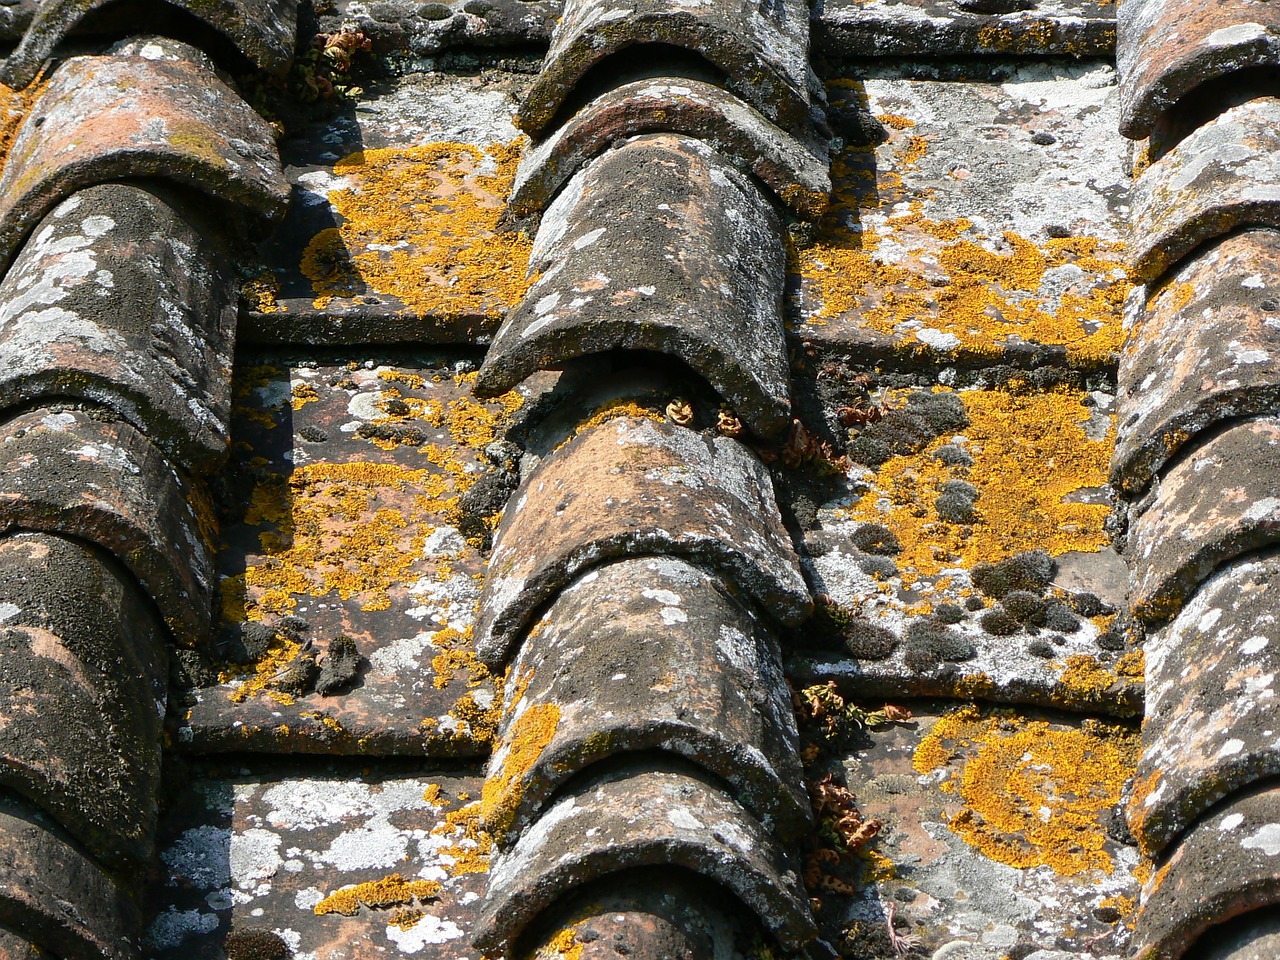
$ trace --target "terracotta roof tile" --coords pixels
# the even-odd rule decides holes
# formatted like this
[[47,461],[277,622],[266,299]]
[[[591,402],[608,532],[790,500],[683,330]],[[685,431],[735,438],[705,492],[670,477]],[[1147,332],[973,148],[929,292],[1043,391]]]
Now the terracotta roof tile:
[[156,447],[132,427],[87,412],[33,409],[8,420],[3,427],[4,442],[0,444],[0,529],[40,530],[85,539],[113,553],[132,573],[159,608],[179,644],[198,647],[208,640],[214,588],[210,548],[193,502],[196,498]]
[[230,379],[238,290],[230,255],[209,222],[184,214],[164,192],[131,184],[101,184],[76,193],[48,213],[0,284],[0,351],[8,358],[0,374],[0,406],[21,406],[40,396],[75,398],[107,405],[185,467],[215,463],[226,455],[231,402]]
[[542,274],[508,318],[490,348],[476,385],[480,395],[493,395],[511,388],[538,369],[560,365],[574,358],[616,350],[650,350],[682,360],[711,383],[751,430],[774,437],[789,424],[789,388],[782,320],[785,255],[779,218],[757,187],[709,148],[695,140],[659,135],[640,138],[593,161],[567,185],[544,217],[531,256],[531,266]]
[[1280,664],[1273,586],[1280,571],[1280,557],[1270,553],[1235,562],[1208,579],[1172,623],[1148,636],[1146,644],[1147,706],[1144,727],[1144,751],[1136,782],[1152,786],[1130,806],[1130,823],[1145,850],[1155,855],[1221,798],[1280,772],[1280,748],[1276,741],[1272,681]]
[[[672,556],[623,560],[594,569],[558,595],[524,643],[511,669],[508,698],[490,769],[504,784],[502,803],[509,833],[495,837],[503,842],[531,824],[548,798],[586,766],[635,751],[668,751],[697,764],[730,784],[741,802],[775,833],[792,838],[813,827],[808,800],[802,789],[794,719],[781,670],[777,641],[720,579]],[[523,750],[519,739],[532,717],[547,709],[556,713],[555,727],[532,763],[507,778],[508,758]]]
[[1117,6],[1117,66],[1121,74],[1122,114],[1120,132],[1136,140],[1149,136],[1162,115],[1202,83],[1255,66],[1280,65],[1280,13],[1270,4],[1246,0],[1125,0]]
[[76,57],[61,63],[19,130],[0,182],[0,262],[9,263],[23,239],[50,210],[77,190],[109,180],[159,178],[190,187],[269,222],[283,214],[290,190],[282,174],[271,128],[215,74],[197,64],[132,57]]
[[650,79],[629,83],[605,93],[587,105],[522,159],[508,204],[513,217],[539,218],[560,189],[586,164],[619,141],[643,134],[671,132],[697,138],[753,173],[793,212],[807,219],[817,219],[826,208],[831,187],[825,143],[814,137],[802,139],[781,129],[729,92],[703,81]]
[[106,960],[137,960],[141,955],[138,933],[138,910],[128,895],[92,860],[27,816],[16,816],[0,810],[0,915],[7,926],[20,928],[58,957],[102,957]]
[[1280,339],[1275,318],[1280,307],[1280,233],[1270,230],[1250,230],[1229,236],[1184,263],[1156,289],[1136,288],[1130,299],[1130,335],[1119,366],[1118,438],[1112,470],[1112,482],[1132,496],[1141,493],[1157,473],[1202,431],[1233,418],[1266,413],[1274,408],[1280,388],[1273,371]]
[[728,793],[694,774],[638,766],[604,772],[566,791],[510,851],[494,856],[489,893],[475,936],[476,945],[491,952],[514,940],[531,920],[558,897],[587,882],[638,867],[662,865],[679,866],[723,885],[738,897],[787,948],[797,949],[815,933],[798,879],[798,865]]
[[1280,134],[1280,99],[1263,97],[1231,108],[1195,130],[1142,173],[1135,182],[1132,203],[1134,212],[1131,236],[1132,274],[1141,281],[1152,282],[1204,243],[1242,227],[1254,225],[1280,226]]
[[[283,73],[292,62],[296,37],[297,0],[167,0],[229,39],[256,67],[275,73]],[[113,0],[42,0],[17,49],[11,54],[0,72],[0,80],[9,86],[24,87],[34,79],[43,63],[86,16],[108,5]]]
[[548,125],[591,69],[634,44],[666,44],[697,55],[723,74],[725,85],[778,125],[796,131],[810,124],[808,41],[810,17],[807,3],[785,0],[775,6],[742,4],[731,0],[618,0],[570,0],[565,5],[542,70],[517,112],[516,125],[535,138],[546,134]]
[[165,632],[151,603],[112,557],[86,544],[56,536],[25,534],[0,538],[0,603],[9,613],[0,632],[0,675],[3,757],[0,784],[35,801],[54,816],[90,853],[113,866],[136,869],[150,861],[156,818],[155,796],[159,785],[161,722],[155,704],[164,701],[168,682]]
[[672,424],[623,416],[585,432],[546,459],[530,475],[507,508],[495,539],[476,629],[477,652],[488,664],[504,663],[536,609],[586,571],[611,557],[678,554],[725,571],[762,607],[783,623],[796,624],[810,612],[811,602],[791,540],[781,522],[768,473],[758,459],[737,441],[717,435],[705,436]]

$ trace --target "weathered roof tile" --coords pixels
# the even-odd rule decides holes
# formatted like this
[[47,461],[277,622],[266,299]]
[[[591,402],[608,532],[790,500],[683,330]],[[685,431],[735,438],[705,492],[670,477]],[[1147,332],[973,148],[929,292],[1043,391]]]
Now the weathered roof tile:
[[516,115],[517,127],[539,138],[587,72],[610,57],[636,44],[664,44],[697,54],[723,75],[725,85],[782,128],[799,131],[810,124],[808,43],[810,24],[809,5],[801,0],[783,0],[777,3],[743,3],[725,0],[567,0],[542,69]]
[[530,922],[559,897],[589,881],[637,867],[667,865],[684,868],[723,885],[760,917],[763,925],[791,950],[811,939],[814,929],[792,857],[724,790],[691,773],[639,767],[604,772],[567,791],[509,851],[494,856],[487,900],[473,941],[484,950],[495,951],[515,939]]
[[136,867],[150,861],[160,769],[161,718],[154,705],[164,702],[168,681],[164,631],[151,604],[114,559],[84,543],[39,533],[0,538],[0,605],[6,612],[0,632],[0,784],[28,797],[57,818],[94,856],[105,862]]
[[629,83],[605,93],[575,113],[572,119],[524,156],[518,171],[508,206],[515,217],[539,217],[566,182],[587,163],[624,138],[668,131],[688,135],[706,142],[721,155],[741,162],[776,194],[780,200],[801,217],[815,220],[826,208],[831,187],[828,171],[826,145],[813,137],[802,139],[782,130],[731,93],[703,81],[684,79],[653,79]]
[[1170,624],[1147,637],[1146,645],[1147,710],[1144,726],[1144,751],[1138,770],[1138,783],[1148,785],[1131,806],[1130,825],[1146,851],[1156,853],[1222,797],[1265,777],[1280,775],[1280,745],[1276,742],[1272,681],[1280,670],[1280,626],[1276,624],[1274,585],[1280,577],[1280,558],[1273,554],[1241,561],[1214,575]]
[[504,663],[535,611],[580,574],[613,557],[677,554],[727,572],[746,593],[783,623],[795,624],[809,614],[812,602],[794,548],[783,525],[767,470],[751,452],[734,440],[718,435],[705,436],[673,424],[624,416],[582,433],[541,462],[507,507],[492,552],[475,633],[478,655],[490,664]]
[[58,838],[33,819],[0,808],[0,924],[25,932],[49,955],[72,960],[137,960],[141,951],[134,932],[138,927],[137,910],[129,898],[102,869],[65,841]]
[[185,467],[210,464],[226,454],[230,412],[230,378],[239,288],[227,253],[210,223],[185,215],[161,191],[134,184],[101,184],[74,194],[47,215],[0,284],[0,407],[25,405],[40,397],[75,398],[102,403],[143,432]]
[[[508,840],[535,820],[543,804],[564,783],[591,764],[622,753],[652,750],[671,751],[701,766],[733,786],[739,799],[772,831],[792,838],[812,826],[808,799],[802,789],[795,723],[776,641],[753,614],[717,578],[675,557],[628,559],[594,569],[560,594],[525,642],[510,672],[515,681],[506,688],[519,699],[508,704],[490,768],[504,785],[502,827],[497,838]],[[535,761],[504,781],[506,761],[534,717],[550,710],[558,719]]]
[[1164,112],[1202,83],[1251,67],[1280,65],[1280,12],[1271,4],[1254,0],[1126,0],[1118,4],[1116,50],[1117,66],[1121,75],[1121,134],[1137,140],[1147,137]]
[[106,422],[88,413],[34,409],[7,421],[0,433],[0,530],[38,530],[80,538],[98,544],[115,555],[133,574],[160,609],[179,642],[191,646],[201,644],[209,634],[214,586],[210,549],[191,501],[195,498],[154,445],[126,423]]
[[272,221],[282,215],[289,198],[289,186],[282,173],[271,127],[215,74],[196,64],[136,57],[78,57],[62,62],[19,130],[0,182],[0,263],[8,264],[23,239],[58,202],[88,186],[117,179],[163,178],[187,186],[257,217]]
[[1113,483],[1131,495],[1138,494],[1179,450],[1202,430],[1232,418],[1260,414],[1275,409],[1280,393],[1274,367],[1280,352],[1280,233],[1269,230],[1249,230],[1226,238],[1183,265],[1153,292],[1139,286],[1130,296],[1131,331],[1119,364],[1118,435],[1112,470]]
[[1131,600],[1139,617],[1159,623],[1176,613],[1202,580],[1227,560],[1280,539],[1280,420],[1259,419],[1235,425],[1188,454],[1168,471],[1150,501],[1141,505],[1131,526],[1128,556],[1132,571]]
[[1244,226],[1263,225],[1280,227],[1280,98],[1262,97],[1231,108],[1195,130],[1141,174],[1135,183],[1132,201],[1134,213],[1131,233],[1132,275],[1144,282],[1154,281],[1200,245]]
[[[231,41],[240,52],[258,67],[273,73],[283,73],[293,60],[297,26],[297,0],[166,0],[204,23]],[[35,77],[43,63],[86,16],[115,0],[42,0],[20,44],[0,69],[0,82],[19,88],[27,86]]]
[[1142,960],[1179,960],[1207,929],[1227,919],[1257,908],[1273,908],[1280,899],[1280,874],[1275,867],[1275,858],[1280,849],[1280,790],[1265,789],[1236,798],[1215,810],[1212,816],[1197,824],[1145,886],[1134,938],[1134,955]]
[[789,380],[782,317],[785,255],[779,218],[757,187],[704,144],[687,138],[663,135],[640,138],[595,160],[569,182],[542,219],[530,265],[543,274],[508,317],[489,350],[476,385],[477,394],[490,396],[506,391],[537,370],[566,363],[574,358],[617,350],[650,350],[681,359],[711,384],[751,429],[764,436],[775,436],[789,424]]

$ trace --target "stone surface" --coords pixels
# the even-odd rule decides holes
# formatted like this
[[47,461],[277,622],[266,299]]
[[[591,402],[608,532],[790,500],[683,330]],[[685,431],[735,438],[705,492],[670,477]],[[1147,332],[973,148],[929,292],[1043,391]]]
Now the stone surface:
[[779,200],[804,219],[817,219],[826,208],[831,187],[827,166],[827,146],[815,138],[804,141],[775,126],[741,100],[717,86],[702,81],[652,79],[622,85],[593,100],[523,158],[508,202],[512,216],[537,220],[558,192],[583,166],[621,140],[645,134],[668,132],[689,135],[707,143],[721,156],[737,162],[767,185]]
[[483,396],[510,389],[534,372],[584,356],[618,350],[649,350],[680,360],[706,379],[754,432],[772,438],[789,425],[789,387],[782,312],[785,260],[779,220],[760,190],[701,142],[670,136],[653,136],[638,139],[592,162],[568,184],[544,216],[530,258],[531,268],[541,274],[493,340],[476,386]]
[[[227,40],[256,67],[275,73],[283,73],[293,60],[297,19],[297,0],[172,0],[173,4]],[[34,79],[43,63],[84,18],[108,5],[111,0],[42,0],[19,45],[0,69],[0,80],[12,87],[25,87]],[[137,19],[128,23],[127,33],[136,33]],[[129,14],[136,18],[142,11],[129,10]]]
[[819,8],[814,19],[812,44],[826,57],[837,60],[882,57],[934,58],[940,56],[1107,57],[1114,50],[1116,4],[1111,0],[995,0],[1002,10],[996,14],[965,8],[964,0],[829,0]]
[[0,924],[19,932],[51,955],[68,960],[136,960],[140,957],[137,907],[102,869],[68,843],[56,837],[38,817],[0,801]]
[[74,194],[46,216],[0,284],[0,354],[6,358],[0,377],[0,407],[22,406],[40,397],[71,398],[103,404],[141,431],[185,468],[211,465],[226,456],[231,400],[230,382],[238,292],[232,261],[213,224],[176,204],[163,189],[104,183]]
[[1280,98],[1262,97],[1228,109],[1199,127],[1150,166],[1135,181],[1132,198],[1131,273],[1140,281],[1150,283],[1162,277],[1167,270],[1206,242],[1251,225],[1280,226],[1280,162],[1277,157]]
[[208,505],[200,505],[200,495],[186,485],[156,447],[129,425],[83,412],[32,409],[5,422],[0,445],[0,530],[36,530],[88,540],[118,557],[161,612],[174,638],[183,646],[202,647],[208,640],[215,587],[207,521]]
[[781,522],[767,470],[749,450],[732,439],[713,434],[703,436],[674,424],[624,417],[584,432],[542,462],[509,504],[495,538],[475,633],[478,654],[489,664],[504,663],[537,610],[577,576],[610,558],[674,553],[723,571],[738,587],[782,623],[795,624],[808,615],[812,603],[791,542]]
[[728,793],[692,772],[639,765],[605,772],[566,790],[509,852],[494,855],[485,903],[473,935],[476,945],[490,953],[513,941],[536,916],[574,888],[607,875],[640,867],[666,865],[684,868],[726,887],[760,918],[761,924],[788,949],[799,949],[815,932],[797,873],[799,866]]
[[1130,826],[1146,851],[1155,854],[1223,797],[1280,772],[1280,747],[1275,736],[1273,679],[1280,666],[1280,634],[1274,616],[1274,592],[1280,579],[1280,558],[1271,553],[1235,563],[1213,576],[1170,624],[1148,636],[1145,644],[1147,685],[1143,756],[1138,771],[1138,788],[1129,806]]
[[164,630],[155,612],[127,573],[103,552],[78,542],[37,533],[0,539],[0,691],[0,784],[37,802],[99,860],[135,868],[150,861],[155,828],[162,725],[168,677]]
[[214,73],[194,63],[124,57],[74,57],[61,63],[17,133],[0,184],[0,258],[7,266],[25,236],[62,200],[87,186],[120,178],[158,178],[176,182],[227,204],[232,212],[271,222],[283,214],[289,195],[270,126]]
[[1153,494],[1135,508],[1127,551],[1132,573],[1131,600],[1135,613],[1147,621],[1160,623],[1178,611],[1208,575],[1235,557],[1274,542],[1280,534],[1280,421],[1256,418],[1233,426],[1191,451],[1170,468]]
[[1112,466],[1113,483],[1132,497],[1142,492],[1156,474],[1202,431],[1234,418],[1263,414],[1275,408],[1280,388],[1272,366],[1280,344],[1280,289],[1273,280],[1280,270],[1280,232],[1250,229],[1227,237],[1186,262],[1154,291],[1136,287],[1129,304],[1129,338],[1120,360],[1116,454]]
[[1280,65],[1280,15],[1270,4],[1253,0],[1218,0],[1209,4],[1194,0],[1125,0],[1118,5],[1116,46],[1117,66],[1122,78],[1121,134],[1134,139],[1146,138],[1167,110],[1203,83],[1249,68]]
[[4,960],[40,960],[40,950],[21,935],[0,926],[0,957]]
[[[537,818],[542,806],[570,779],[590,765],[626,753],[667,750],[697,764],[731,785],[735,795],[772,833],[792,839],[813,827],[808,800],[802,788],[794,719],[775,641],[755,614],[736,600],[723,582],[677,558],[655,557],[624,560],[591,570],[556,598],[525,642],[512,666],[502,724],[490,765],[491,776],[503,784],[502,808],[507,834],[490,828],[500,842],[508,842]],[[531,764],[520,763],[532,723],[548,714],[556,716],[553,731]]]
[[[784,129],[801,131],[811,123],[808,54],[810,17],[807,5],[796,0],[773,3],[740,3],[729,0],[628,0],[623,4],[606,0],[568,0],[563,9],[542,69],[516,114],[516,125],[535,139],[547,135],[549,125],[586,76],[594,70],[609,84],[608,73],[630,81],[636,68],[651,76],[680,76],[692,68],[684,60],[698,61],[698,72],[709,71],[722,84]],[[603,67],[608,60],[639,44],[640,61],[621,60]],[[662,48],[677,48],[674,56]]]
[[1218,807],[1181,839],[1171,855],[1144,886],[1134,935],[1135,955],[1138,960],[1179,960],[1201,935],[1221,921],[1256,909],[1273,908],[1280,896],[1280,876],[1274,867],[1280,846],[1280,797],[1275,790],[1264,789],[1237,797]]

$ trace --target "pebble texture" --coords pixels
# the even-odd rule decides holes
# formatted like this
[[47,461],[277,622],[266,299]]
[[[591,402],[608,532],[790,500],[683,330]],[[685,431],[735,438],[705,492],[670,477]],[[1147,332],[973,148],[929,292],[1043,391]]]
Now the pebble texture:
[[105,553],[79,542],[45,535],[29,534],[0,539],[0,767],[0,785],[27,796],[53,815],[96,857],[105,862],[136,867],[149,861],[156,822],[156,798],[159,783],[161,730],[168,678],[164,630],[155,612],[127,573]]
[[1280,226],[1280,99],[1272,97],[1262,97],[1228,109],[1190,134],[1140,175],[1134,184],[1131,241],[1132,276],[1147,284],[1161,278],[1167,270],[1206,242],[1251,225]]
[[789,424],[790,399],[782,314],[785,261],[779,218],[757,187],[701,141],[671,136],[653,136],[637,139],[591,163],[566,186],[544,216],[529,262],[541,275],[507,319],[488,352],[476,388],[481,395],[494,395],[513,387],[539,369],[558,366],[574,358],[617,350],[649,350],[680,360],[707,379],[753,431],[774,437]]
[[[723,79],[725,86],[784,129],[803,130],[810,122],[808,43],[810,19],[808,4],[794,0],[772,3],[725,0],[569,0],[564,7],[541,72],[515,115],[517,126],[534,138],[546,135],[551,121],[589,71],[609,58],[635,45],[667,45],[703,58]],[[683,70],[677,65],[664,69],[659,46],[644,69],[653,76],[680,76]]]
[[646,134],[671,132],[696,138],[756,176],[791,211],[804,219],[818,219],[826,208],[831,187],[825,144],[815,138],[804,139],[782,130],[732,94],[705,81],[652,79],[625,84],[598,97],[525,155],[519,167],[508,204],[512,217],[538,219],[564,185],[587,163],[619,141]]
[[[293,60],[297,23],[297,0],[166,0],[227,39],[258,68],[274,73],[283,73]],[[109,4],[112,0],[42,0],[18,47],[9,57],[0,73],[0,81],[17,88],[25,87],[35,78],[42,64],[85,17]]]
[[1280,855],[1280,791],[1263,789],[1237,797],[1222,805],[1185,835],[1166,863],[1158,869],[1144,888],[1135,934],[1135,960],[1180,960],[1201,935],[1224,919],[1273,905],[1280,896],[1280,873],[1275,866]]
[[210,547],[192,503],[192,494],[157,448],[132,427],[87,413],[32,410],[9,420],[0,431],[0,530],[39,530],[76,537],[103,547],[119,559],[158,606],[175,639],[185,646],[202,646],[208,639],[214,588]]
[[1178,268],[1157,289],[1135,288],[1128,305],[1130,334],[1119,363],[1118,434],[1111,481],[1129,496],[1141,495],[1155,476],[1199,433],[1234,419],[1273,411],[1280,396],[1280,384],[1275,375],[1275,358],[1280,355],[1280,235],[1274,230],[1248,230],[1225,238]]
[[504,663],[537,609],[582,573],[610,558],[674,553],[724,572],[779,622],[795,624],[806,617],[812,605],[794,548],[780,518],[769,474],[757,458],[737,441],[717,435],[704,435],[667,423],[624,416],[582,433],[540,464],[508,505],[495,539],[475,633],[478,655],[489,664]]
[[0,284],[0,354],[6,358],[0,374],[0,406],[20,406],[41,395],[100,403],[141,431],[184,467],[208,466],[226,455],[231,402],[230,379],[238,295],[231,260],[216,231],[202,218],[184,213],[162,189],[122,184],[102,184],[74,194],[47,215]]
[[662,865],[682,867],[721,884],[739,897],[786,947],[796,950],[812,937],[814,930],[792,858],[730,795],[698,775],[674,770],[640,768],[606,772],[565,792],[511,850],[494,857],[488,897],[475,934],[476,946],[492,952],[515,939],[534,916],[559,896],[588,881],[640,867]]
[[594,763],[640,751],[666,751],[686,758],[729,783],[740,801],[773,832],[792,839],[812,827],[808,798],[802,791],[795,722],[781,669],[777,640],[721,580],[675,557],[623,560],[592,570],[560,594],[525,642],[510,672],[520,699],[508,704],[489,770],[500,777],[529,717],[550,705],[559,717],[553,734],[532,763],[505,790],[511,810],[508,840],[535,820],[547,800],[573,776]]
[[122,178],[141,179],[154,178],[175,182],[269,222],[282,217],[289,195],[270,126],[215,74],[196,62],[146,59],[143,55],[103,57],[75,57],[61,63],[17,133],[0,185],[0,262],[8,264],[27,235],[60,202],[86,186]]
[[1137,614],[1150,622],[1160,622],[1178,611],[1207,576],[1232,558],[1274,542],[1280,532],[1280,420],[1258,419],[1235,425],[1204,443],[1171,467],[1148,502],[1140,505],[1132,522],[1128,553],[1132,574],[1130,599]]
[[1146,138],[1163,115],[1201,84],[1255,66],[1280,64],[1280,13],[1272,4],[1255,0],[1122,0],[1117,6],[1117,66],[1121,74],[1121,134],[1134,139]]
[[136,933],[138,911],[118,885],[100,867],[24,811],[14,812],[0,807],[0,925],[21,930],[46,948],[48,954],[67,960],[136,960],[142,955]]

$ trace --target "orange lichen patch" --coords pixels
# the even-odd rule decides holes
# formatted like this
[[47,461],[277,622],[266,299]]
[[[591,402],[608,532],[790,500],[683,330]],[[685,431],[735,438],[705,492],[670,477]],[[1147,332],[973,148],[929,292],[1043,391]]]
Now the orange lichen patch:
[[449,486],[449,479],[427,470],[410,470],[391,464],[359,462],[309,465],[295,469],[285,482],[260,481],[253,493],[246,522],[267,526],[258,536],[267,559],[248,567],[242,576],[246,589],[243,618],[256,620],[294,608],[297,596],[323,597],[334,590],[343,601],[357,598],[365,610],[388,609],[390,588],[414,582],[411,571],[432,528],[424,522]]
[[536,953],[536,960],[580,960],[584,949],[584,944],[577,939],[577,931],[582,923],[578,923],[561,930],[552,936]]
[[399,909],[394,912],[388,921],[389,925],[394,926],[402,930],[408,930],[412,928],[421,920],[426,916],[425,912],[419,909],[414,908],[412,909]]
[[454,672],[466,672],[468,687],[474,688],[489,680],[497,679],[484,664],[480,662],[472,650],[455,646],[460,643],[470,648],[474,627],[468,626],[463,632],[450,627],[440,630],[432,637],[432,643],[442,651],[432,659],[432,667],[435,673],[432,684],[438,689],[446,689],[454,677]]
[[345,916],[355,916],[362,905],[375,909],[408,904],[438,897],[442,886],[436,881],[416,880],[406,881],[396,872],[376,881],[371,881],[340,890],[326,897],[313,907],[315,915],[338,914]]
[[[233,702],[243,702],[250,697],[268,690],[270,683],[282,674],[301,651],[301,644],[277,634],[268,646],[266,653],[251,664],[231,666],[219,672],[219,681],[225,683],[244,678],[244,683],[230,694],[229,699]],[[287,704],[294,701],[288,694],[274,693],[275,698]]]
[[[923,202],[931,198],[928,190],[909,196],[896,169],[911,169],[928,152],[928,139],[912,133],[892,140],[888,169],[878,169],[875,154],[864,147],[846,150],[832,163],[833,196],[814,243],[796,253],[795,264],[819,306],[808,322],[822,325],[831,317],[853,314],[868,329],[899,338],[903,347],[917,350],[926,346],[918,331],[934,331],[930,341],[984,355],[997,355],[1005,346],[1022,341],[1064,346],[1072,361],[1094,363],[1106,361],[1122,344],[1122,307],[1131,284],[1125,276],[1123,246],[1089,237],[1056,238],[1037,244],[1010,231],[988,236],[967,219],[935,220],[924,215]],[[909,128],[899,122],[890,124],[896,132]]]
[[20,127],[31,107],[41,96],[47,84],[42,71],[35,81],[19,91],[0,83],[0,174],[2,174],[15,138]]
[[504,833],[509,829],[522,796],[521,781],[553,737],[559,723],[560,711],[556,704],[536,704],[527,708],[516,721],[511,733],[510,745],[500,770],[486,779],[482,792],[482,812],[485,825],[491,832]]
[[1140,734],[1131,728],[1088,720],[1079,729],[1066,729],[1021,717],[1011,711],[983,711],[969,705],[939,719],[917,748],[912,762],[922,775],[946,768],[953,795],[965,805],[949,822],[950,830],[992,859],[1020,869],[1048,865],[1061,876],[1075,876],[1094,871],[1109,875],[1113,867],[1100,817],[1119,801],[1125,782],[1132,776],[1140,750]]
[[1133,651],[1119,659],[1113,667],[1109,667],[1092,655],[1080,654],[1068,657],[1058,681],[1080,702],[1105,703],[1110,697],[1110,691],[1118,684],[1130,684],[1143,681],[1144,659],[1142,651]]
[[444,141],[417,147],[357,151],[335,164],[334,173],[347,179],[351,186],[330,192],[329,199],[343,220],[339,227],[318,233],[304,253],[300,267],[319,299],[358,295],[366,289],[395,297],[415,311],[447,316],[498,315],[519,301],[531,281],[525,276],[531,242],[525,236],[497,230],[523,143],[493,144],[483,147]]
[[[979,562],[996,562],[1036,545],[1057,556],[1068,551],[1096,551],[1109,541],[1103,525],[1109,511],[1106,505],[1069,502],[1066,498],[1082,489],[1103,487],[1113,441],[1089,439],[1082,428],[1091,412],[1074,392],[1010,392],[994,390],[958,392],[970,422],[963,431],[974,462],[970,467],[948,465],[934,456],[934,451],[952,438],[941,436],[917,455],[893,457],[882,465],[865,496],[849,509],[853,519],[884,524],[892,530],[903,547],[896,560],[904,572],[928,577],[952,566],[970,569]],[[944,482],[960,478],[978,488],[977,521],[967,525],[940,518],[935,505]],[[890,394],[889,403],[900,402],[904,394]]]
[[318,391],[314,385],[305,382],[294,385],[291,391],[291,406],[294,411],[298,411],[308,403],[315,402],[320,399]]
[[264,270],[256,276],[245,281],[241,288],[241,296],[251,309],[264,314],[271,314],[284,311],[286,309],[279,304],[277,298],[280,287],[278,278],[270,271]]
[[492,744],[496,736],[498,725],[501,718],[501,711],[496,702],[491,707],[484,707],[479,704],[471,693],[466,693],[458,700],[451,712],[451,716],[466,725],[464,730],[460,730],[457,735],[466,735],[473,743]]
[[876,114],[877,119],[886,126],[896,130],[903,130],[911,128],[916,125],[915,121],[907,117],[890,113]]
[[1144,679],[1145,673],[1145,655],[1143,650],[1135,650],[1125,654],[1116,661],[1115,672],[1119,676],[1140,681]]
[[[452,840],[450,845],[441,849],[438,853],[451,861],[445,868],[451,877],[488,872],[492,846],[491,836],[483,827],[480,800],[446,814],[442,823],[430,831],[431,836]],[[466,800],[466,794],[459,794],[459,800]]]

